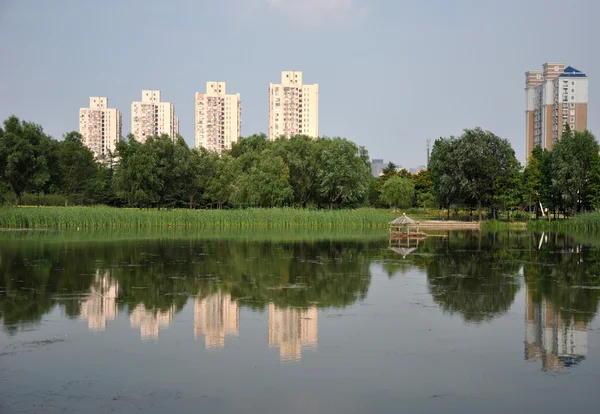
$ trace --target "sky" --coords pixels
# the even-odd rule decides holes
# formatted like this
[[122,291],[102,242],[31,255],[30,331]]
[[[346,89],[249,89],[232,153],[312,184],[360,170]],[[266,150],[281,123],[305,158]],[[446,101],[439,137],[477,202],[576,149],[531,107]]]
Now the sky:
[[426,163],[426,140],[461,134],[462,130],[479,126],[509,140],[521,162],[525,156],[525,71],[539,69],[544,62],[565,62],[590,76],[588,126],[592,132],[600,131],[597,102],[600,89],[596,76],[600,71],[600,55],[598,51],[600,2],[596,0],[428,0],[416,1],[394,0],[125,0],[84,1],[78,0],[0,0],[0,120],[12,115],[41,124],[46,132],[59,140],[66,132],[78,129],[78,109],[88,106],[90,96],[108,96],[109,106],[123,112],[123,136],[131,130],[131,102],[140,100],[142,89],[160,89],[162,100],[173,103],[180,120],[180,132],[190,146],[194,143],[194,92],[204,92],[207,81],[226,81],[228,93],[240,93],[242,102],[242,137],[268,131],[268,82],[279,83],[282,70],[302,70],[305,84],[319,83],[319,134],[345,137],[367,148],[371,158],[382,158],[408,168]]

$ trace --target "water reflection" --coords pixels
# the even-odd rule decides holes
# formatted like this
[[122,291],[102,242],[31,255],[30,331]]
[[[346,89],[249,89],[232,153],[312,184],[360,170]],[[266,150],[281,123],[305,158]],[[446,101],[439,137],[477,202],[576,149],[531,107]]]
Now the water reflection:
[[559,371],[566,367],[570,367],[578,364],[587,357],[588,347],[588,328],[587,324],[571,315],[564,319],[560,309],[556,309],[552,302],[545,298],[538,302],[532,292],[528,291],[526,297],[525,350],[525,360],[540,362],[543,370]]
[[119,287],[118,281],[112,280],[108,272],[102,273],[97,269],[94,282],[90,288],[90,293],[88,297],[80,303],[79,307],[80,311],[80,317],[83,319],[87,318],[89,331],[104,331],[108,320],[115,320],[118,312],[117,302]]
[[389,246],[386,239],[365,241],[257,242],[213,240],[158,240],[85,243],[44,243],[39,240],[0,241],[0,320],[9,336],[37,325],[43,316],[58,305],[68,317],[86,319],[89,331],[105,331],[120,314],[128,316],[130,328],[139,330],[142,340],[156,340],[186,306],[193,307],[193,321],[188,328],[196,340],[203,341],[206,349],[223,349],[228,337],[240,337],[240,309],[265,312],[268,335],[265,345],[278,351],[281,362],[300,361],[304,350],[316,348],[318,339],[318,313],[329,308],[343,308],[364,300],[370,290],[372,264],[382,267],[391,279],[407,273],[421,275],[431,299],[443,314],[457,316],[475,328],[506,314],[520,291],[526,298],[525,359],[541,362],[543,369],[557,371],[587,358],[587,325],[595,317],[600,299],[600,250],[596,239],[553,234],[482,234],[474,232],[453,232],[408,245]]
[[197,296],[194,300],[194,338],[204,337],[205,347],[207,349],[220,348],[224,347],[226,335],[239,336],[239,329],[240,321],[239,308],[237,302],[232,300],[231,295],[219,292],[203,298]]
[[270,348],[279,347],[280,361],[285,362],[292,362],[301,360],[302,354],[302,349],[314,349],[317,347],[318,335],[318,320],[317,307],[313,307],[306,309],[302,309],[289,307],[285,308],[280,308],[270,302],[268,309],[268,344]]
[[139,328],[140,330],[142,340],[155,340],[159,338],[160,327],[165,328],[169,326],[173,320],[175,311],[175,307],[174,306],[164,311],[153,309],[147,309],[144,304],[139,304],[130,312],[130,323],[132,328]]

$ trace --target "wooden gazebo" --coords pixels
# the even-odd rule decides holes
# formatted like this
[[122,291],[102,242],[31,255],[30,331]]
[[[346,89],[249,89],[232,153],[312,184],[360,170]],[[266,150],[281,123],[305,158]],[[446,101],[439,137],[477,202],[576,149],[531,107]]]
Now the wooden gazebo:
[[[419,232],[419,223],[407,216],[404,212],[403,215],[390,222],[389,223],[389,237],[397,239],[402,238],[411,238],[415,239],[424,238],[427,236],[426,233]],[[411,228],[413,230],[411,233]]]

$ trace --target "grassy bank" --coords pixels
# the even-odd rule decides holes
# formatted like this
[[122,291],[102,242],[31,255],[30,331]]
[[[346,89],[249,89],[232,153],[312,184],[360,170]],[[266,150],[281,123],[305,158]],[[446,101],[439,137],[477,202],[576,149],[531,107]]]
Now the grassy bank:
[[397,216],[389,210],[373,209],[341,210],[301,210],[288,208],[229,210],[152,210],[124,209],[105,207],[46,207],[42,208],[0,208],[0,228],[15,228],[82,229],[117,229],[126,228],[131,229],[181,227],[190,228],[221,227],[242,228],[247,227],[282,228],[386,228],[388,222]]
[[533,231],[552,231],[561,232],[584,231],[600,231],[600,212],[593,212],[591,213],[584,213],[578,214],[571,218],[548,221],[546,219],[531,220],[528,225],[528,230]]

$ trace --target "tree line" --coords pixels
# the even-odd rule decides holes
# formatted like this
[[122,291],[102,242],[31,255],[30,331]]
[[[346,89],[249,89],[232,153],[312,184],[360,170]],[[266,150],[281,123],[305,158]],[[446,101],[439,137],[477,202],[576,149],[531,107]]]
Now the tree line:
[[39,125],[11,116],[0,130],[0,197],[6,202],[12,197],[17,205],[22,204],[23,195],[34,195],[39,204],[40,196],[59,195],[64,204],[101,205],[144,208],[243,208],[248,207],[351,208],[364,206],[379,207],[445,209],[466,209],[477,212],[481,221],[485,210],[494,217],[501,211],[539,211],[541,206],[555,212],[588,211],[600,207],[600,170],[599,145],[591,132],[566,132],[551,151],[536,148],[524,168],[519,162],[509,142],[482,128],[468,129],[459,137],[440,138],[435,141],[427,169],[413,175],[390,162],[378,178],[371,175],[369,157],[367,150],[344,138],[312,138],[302,135],[269,141],[263,133],[243,138],[221,154],[188,147],[181,135],[173,139],[166,135],[148,137],[143,144],[130,136],[117,142],[115,153],[96,159],[77,132],[68,132],[60,142],[45,134]]
[[276,207],[285,206],[324,208],[352,207],[366,204],[371,177],[369,157],[365,148],[343,138],[324,138],[312,139],[303,135],[269,142],[264,134],[255,135],[242,139],[220,155],[203,149],[190,149],[180,135],[173,139],[166,135],[148,137],[143,144],[131,135],[117,143],[115,152],[96,159],[91,151],[85,146],[79,133],[70,131],[60,142],[45,134],[39,125],[12,116],[4,122],[4,128],[0,128],[0,178],[2,185],[0,192],[6,200],[11,192],[18,206],[24,194],[61,194],[66,205],[73,203],[95,205],[101,204],[114,206],[172,208]]
[[551,213],[562,212],[566,215],[593,210],[600,208],[600,146],[590,131],[571,131],[567,128],[560,140],[554,142],[552,152],[536,146],[525,167],[518,162],[508,141],[480,128],[465,131],[460,137],[439,138],[435,143],[432,151],[429,167],[434,187],[434,197],[440,205],[449,209],[453,205],[477,209],[481,221],[483,208],[487,208],[494,217],[500,209],[509,213],[515,210],[541,213],[544,209]]

